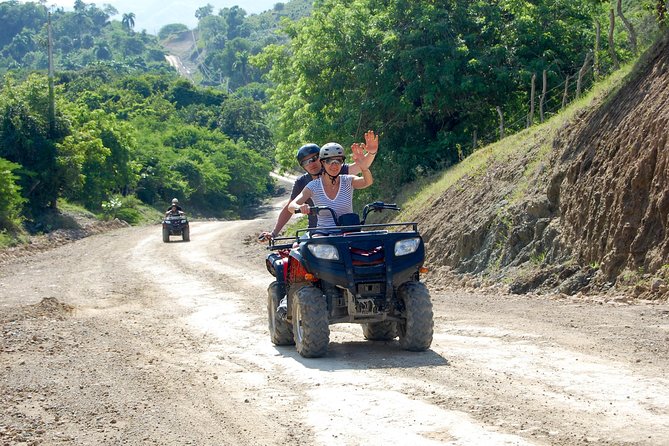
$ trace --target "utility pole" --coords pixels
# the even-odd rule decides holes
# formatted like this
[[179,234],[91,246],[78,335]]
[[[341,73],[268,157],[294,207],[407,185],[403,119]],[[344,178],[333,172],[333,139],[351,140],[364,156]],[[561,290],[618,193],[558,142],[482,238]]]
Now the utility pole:
[[53,138],[56,132],[55,113],[55,103],[54,80],[53,50],[52,28],[51,23],[51,11],[48,14],[48,80],[49,96],[48,111],[49,133],[49,137]]

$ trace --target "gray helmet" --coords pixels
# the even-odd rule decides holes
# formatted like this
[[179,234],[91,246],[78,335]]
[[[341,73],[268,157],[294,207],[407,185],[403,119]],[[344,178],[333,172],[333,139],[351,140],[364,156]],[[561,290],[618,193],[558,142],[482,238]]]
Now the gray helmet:
[[344,148],[338,143],[331,142],[326,144],[321,147],[319,157],[321,160],[336,157],[340,157],[345,158]]
[[177,198],[173,198],[171,203],[173,204],[171,205],[178,205],[179,202]]
[[318,154],[320,150],[319,146],[313,143],[308,143],[299,148],[296,154],[297,161],[300,162],[307,157],[311,155]]

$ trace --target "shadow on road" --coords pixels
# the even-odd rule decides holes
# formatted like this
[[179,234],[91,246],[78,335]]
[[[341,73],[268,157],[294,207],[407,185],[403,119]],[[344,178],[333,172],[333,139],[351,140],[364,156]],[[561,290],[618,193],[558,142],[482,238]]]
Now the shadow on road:
[[274,347],[284,356],[293,358],[307,368],[325,371],[381,369],[392,368],[441,367],[446,367],[450,365],[448,360],[430,349],[424,352],[411,352],[402,349],[397,341],[348,341],[346,342],[330,342],[327,354],[320,358],[302,358],[293,346],[281,347]]

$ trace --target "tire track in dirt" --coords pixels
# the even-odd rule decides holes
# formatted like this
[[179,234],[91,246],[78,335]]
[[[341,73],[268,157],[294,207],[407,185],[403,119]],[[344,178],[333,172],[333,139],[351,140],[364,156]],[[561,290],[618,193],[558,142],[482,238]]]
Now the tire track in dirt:
[[[461,410],[447,410],[427,400],[417,399],[414,391],[419,385],[413,372],[431,368],[448,368],[448,361],[434,352],[412,353],[401,350],[397,342],[383,343],[363,341],[359,326],[332,325],[331,347],[327,357],[314,360],[301,358],[292,347],[272,347],[266,330],[265,293],[271,278],[263,268],[263,258],[240,257],[239,245],[249,232],[247,226],[260,225],[261,221],[256,222],[200,223],[192,225],[191,243],[162,245],[153,237],[141,242],[135,251],[144,255],[155,251],[155,259],[144,262],[148,277],[156,277],[159,271],[174,279],[167,287],[183,297],[178,303],[194,310],[188,324],[224,343],[215,346],[251,376],[257,377],[260,395],[268,386],[273,397],[282,391],[294,396],[297,407],[281,409],[281,413],[292,413],[291,419],[299,419],[312,433],[315,444],[354,444],[362,438],[373,438],[381,442],[399,441],[403,443],[436,444],[446,440],[459,444],[529,444],[519,437],[490,429]],[[277,383],[259,378],[265,374],[277,377]],[[270,401],[256,401],[260,407],[271,407]],[[173,254],[165,255],[165,250],[179,249]],[[234,345],[224,342],[229,339],[237,340]],[[156,258],[161,258],[165,263],[156,264]]]

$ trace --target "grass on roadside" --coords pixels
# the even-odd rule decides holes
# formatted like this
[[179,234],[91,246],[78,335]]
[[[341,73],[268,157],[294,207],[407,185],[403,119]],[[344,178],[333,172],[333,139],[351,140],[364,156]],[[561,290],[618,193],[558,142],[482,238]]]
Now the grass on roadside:
[[481,148],[470,155],[461,162],[443,171],[417,181],[407,186],[404,192],[397,198],[397,202],[402,204],[402,211],[397,219],[401,220],[417,214],[446,190],[455,185],[462,179],[468,176],[475,176],[483,173],[493,164],[503,162],[513,156],[517,156],[521,150],[528,151],[539,143],[542,147],[537,152],[537,158],[530,161],[523,180],[518,186],[512,198],[516,200],[521,200],[533,173],[550,152],[552,142],[560,128],[597,102],[603,102],[612,97],[611,93],[622,87],[634,64],[628,64],[601,81],[585,96],[573,102],[560,113],[543,123],[509,136],[499,141]]

